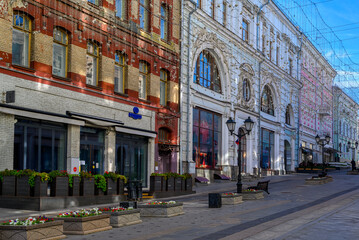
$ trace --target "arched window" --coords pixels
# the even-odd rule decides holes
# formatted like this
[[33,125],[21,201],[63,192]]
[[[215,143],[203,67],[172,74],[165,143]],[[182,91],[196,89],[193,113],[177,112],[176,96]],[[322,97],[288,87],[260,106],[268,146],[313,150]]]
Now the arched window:
[[249,83],[248,79],[244,79],[243,82],[243,97],[245,101],[249,101],[251,96],[250,93],[250,81]]
[[197,61],[194,74],[194,83],[196,83],[204,87],[212,90],[216,92],[221,93],[221,83],[218,70],[215,59],[208,51],[204,50],[203,50],[197,60]]
[[286,109],[285,118],[285,123],[289,125],[291,125],[291,107],[289,104]]
[[140,71],[139,78],[139,98],[144,99],[148,98],[147,97],[147,86],[149,75],[149,65],[148,63],[144,61],[140,61],[139,68],[139,73]]
[[116,0],[116,16],[123,20],[126,20],[127,18],[127,0]]
[[160,103],[162,106],[166,106],[167,104],[167,98],[168,80],[168,73],[167,71],[162,69],[160,72]]
[[170,137],[171,131],[166,128],[160,128],[158,134],[159,138],[158,139],[160,144],[167,143],[167,145],[170,141]]
[[168,34],[169,18],[169,14],[168,7],[164,4],[162,4],[161,7],[161,24],[160,28],[161,32],[161,39],[165,40],[166,42],[168,39]]
[[261,111],[262,111],[270,115],[273,115],[274,117],[274,107],[272,93],[269,87],[266,85],[264,88],[261,99]]
[[140,28],[148,32],[150,31],[150,27],[149,29],[150,23],[150,12],[151,14],[150,7],[150,0],[141,0],[139,1],[140,7]]
[[87,54],[86,59],[87,57],[86,76],[86,84],[96,86],[98,85],[99,67],[99,45],[96,43],[92,41],[88,41],[87,44]]
[[53,32],[53,57],[52,74],[58,76],[63,77],[67,77],[67,73],[68,45],[68,36],[67,32],[59,28],[55,28]]
[[115,60],[115,68],[114,87],[114,91],[120,93],[124,93],[125,88],[126,76],[126,58],[124,54],[117,52],[116,51]]
[[13,23],[12,46],[12,63],[16,65],[24,66],[25,67],[29,67],[30,65],[31,39],[32,23],[29,17],[22,13],[14,13],[13,19]]

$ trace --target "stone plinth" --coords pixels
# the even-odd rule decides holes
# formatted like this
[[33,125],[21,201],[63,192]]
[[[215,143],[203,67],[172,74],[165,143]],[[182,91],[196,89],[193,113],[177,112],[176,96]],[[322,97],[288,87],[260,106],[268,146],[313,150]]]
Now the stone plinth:
[[238,194],[232,195],[223,195],[222,193],[221,197],[222,205],[234,205],[239,204],[243,202],[242,200],[242,196]]
[[140,210],[136,209],[132,210],[130,210],[115,212],[111,212],[110,221],[111,226],[114,227],[119,227],[132,225],[142,223],[142,221],[140,218]]
[[28,226],[18,226],[0,225],[0,240],[25,240],[29,239],[44,240],[54,240],[67,238],[66,237],[63,232],[63,224],[64,222],[60,220],[60,221],[47,222],[47,223]]
[[258,191],[244,191],[241,193],[242,199],[243,200],[256,200],[264,198],[264,194],[262,193],[265,193],[261,190],[256,190]]
[[77,217],[59,218],[53,218],[56,219],[60,219],[64,221],[63,230],[64,228],[64,234],[69,235],[83,235],[90,234],[98,232],[105,231],[112,229],[110,225],[110,215],[108,214],[102,214],[100,215],[87,217],[83,217],[75,218]]
[[184,214],[183,209],[183,203],[175,203],[175,204],[155,205],[139,205],[138,207],[140,210],[140,216],[143,217],[172,217]]

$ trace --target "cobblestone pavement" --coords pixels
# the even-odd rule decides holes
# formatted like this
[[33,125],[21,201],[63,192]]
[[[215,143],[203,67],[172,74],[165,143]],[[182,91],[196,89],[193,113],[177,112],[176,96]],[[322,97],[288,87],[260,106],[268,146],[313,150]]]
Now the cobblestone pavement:
[[[236,187],[235,182],[223,183],[216,183],[209,186],[202,186],[197,189],[197,195],[175,197],[170,199],[184,202],[184,215],[171,218],[143,218],[143,224],[124,227],[105,232],[82,236],[68,236],[69,239],[204,239],[301,239],[359,239],[359,227],[355,227],[359,221],[359,217],[355,213],[359,211],[359,176],[346,176],[344,171],[332,173],[334,181],[323,185],[304,185],[304,179],[312,175],[301,174],[267,177],[271,180],[269,190],[271,194],[260,200],[246,201],[238,205],[225,205],[220,208],[208,209],[208,192],[215,192],[234,191]],[[13,214],[8,210],[0,209],[0,217],[5,218]],[[250,186],[256,183],[245,183]]]

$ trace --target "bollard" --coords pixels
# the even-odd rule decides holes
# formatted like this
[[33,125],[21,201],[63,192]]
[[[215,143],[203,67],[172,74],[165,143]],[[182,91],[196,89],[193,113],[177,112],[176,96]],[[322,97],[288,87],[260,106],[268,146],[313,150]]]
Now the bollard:
[[221,194],[217,193],[209,193],[208,198],[209,196],[208,204],[209,202],[209,208],[221,208],[222,204],[221,198]]

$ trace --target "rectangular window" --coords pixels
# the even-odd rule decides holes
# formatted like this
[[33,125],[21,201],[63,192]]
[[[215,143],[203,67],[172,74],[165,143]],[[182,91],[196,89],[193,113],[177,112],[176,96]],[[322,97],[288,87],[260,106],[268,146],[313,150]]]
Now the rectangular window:
[[31,29],[31,22],[29,18],[20,13],[16,13],[18,14],[14,14],[13,21],[12,44],[12,64],[18,65],[26,67],[30,67],[30,63]]
[[200,8],[202,7],[201,2],[201,0],[197,0],[197,7]]
[[150,7],[149,0],[140,0],[140,28],[148,32],[151,30],[149,28],[150,24]]
[[292,59],[289,59],[288,61],[289,67],[288,65],[289,69],[289,75],[291,75],[292,77],[293,71],[293,64]]
[[53,75],[54,75],[66,78],[67,74],[67,52],[68,36],[66,32],[60,29],[56,28],[55,27],[53,34],[54,41],[53,44],[53,60],[52,71]]
[[87,1],[98,6],[99,4],[99,0],[89,0]]
[[49,172],[53,170],[66,170],[66,149],[67,129],[66,125],[27,119],[17,118],[17,122],[15,126],[14,153],[14,169],[20,170],[21,169],[32,169],[41,172]]
[[127,19],[127,0],[116,0],[116,16],[124,20]]
[[143,99],[147,99],[147,90],[148,72],[148,64],[144,62],[140,62],[139,71],[140,71],[139,78],[139,98]]
[[215,16],[215,5],[214,1],[216,0],[209,0],[209,14],[213,19]]
[[167,91],[168,77],[168,73],[166,71],[162,70],[160,72],[160,103],[162,106],[166,106],[167,104]]
[[168,27],[169,21],[168,23],[169,16],[168,18],[169,12],[167,6],[164,4],[162,4],[161,7],[161,39],[168,41]]
[[262,37],[262,51],[264,55],[266,50],[265,45],[266,47],[266,41],[265,43],[266,40],[264,34]]
[[273,43],[274,42],[270,41],[269,52],[269,60],[272,61],[272,53]]
[[99,58],[99,47],[94,43],[89,41],[87,45],[87,51],[86,62],[87,60],[86,69],[86,84],[94,86],[97,86],[98,82],[98,78]]
[[279,45],[276,49],[276,65],[279,65]]
[[274,142],[274,132],[263,128],[261,130],[261,168],[266,169],[271,169],[274,161],[274,153],[275,149]]
[[248,33],[249,28],[248,23],[246,20],[243,20],[242,23],[242,40],[248,43],[249,38]]
[[196,163],[196,167],[205,168],[215,168],[219,162],[221,151],[221,135],[222,137],[221,128],[221,116],[215,113],[200,109],[194,107],[193,112],[193,159]]
[[126,76],[126,72],[125,57],[123,54],[117,53],[116,52],[115,61],[115,77],[114,81],[115,85],[114,87],[114,91],[120,93],[124,93],[124,88]]

